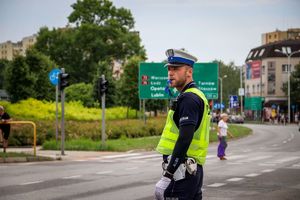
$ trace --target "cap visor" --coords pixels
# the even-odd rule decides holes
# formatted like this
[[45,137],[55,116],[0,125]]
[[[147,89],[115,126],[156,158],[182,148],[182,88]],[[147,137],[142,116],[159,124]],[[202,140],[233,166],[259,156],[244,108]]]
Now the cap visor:
[[163,66],[165,67],[171,66],[175,67],[179,67],[187,64],[181,64],[175,63],[177,64],[173,63],[168,63]]

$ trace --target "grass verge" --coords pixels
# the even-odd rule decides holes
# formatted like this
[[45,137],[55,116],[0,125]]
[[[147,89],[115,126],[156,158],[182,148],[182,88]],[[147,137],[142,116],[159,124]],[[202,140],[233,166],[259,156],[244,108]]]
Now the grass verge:
[[[101,141],[94,141],[91,139],[73,139],[65,141],[65,150],[73,150],[96,151],[126,151],[139,149],[150,150],[154,150],[158,143],[161,136],[150,136],[152,137],[134,138],[129,138],[123,137],[119,139],[111,140],[107,140],[105,146],[101,146]],[[235,138],[240,138],[245,136],[251,134],[252,130],[246,127],[241,126],[237,125],[233,125],[229,124],[229,131],[233,134]],[[43,145],[43,149],[48,150],[60,150],[60,142],[56,143],[55,139],[54,140],[46,141]],[[216,127],[210,132],[210,142],[214,142],[218,140],[216,132],[217,132]]]

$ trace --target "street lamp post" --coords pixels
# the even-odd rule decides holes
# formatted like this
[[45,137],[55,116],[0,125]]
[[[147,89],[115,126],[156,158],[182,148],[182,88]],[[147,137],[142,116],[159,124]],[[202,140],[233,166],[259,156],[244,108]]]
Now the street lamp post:
[[222,90],[223,86],[222,82],[223,78],[227,78],[227,75],[222,76],[224,77],[218,77],[220,81],[220,94],[221,92],[220,97],[220,110],[222,115],[223,111],[222,104],[223,98],[223,90],[222,92],[223,88]]
[[276,52],[286,55],[288,59],[288,64],[287,68],[288,74],[288,123],[292,122],[291,121],[290,118],[291,120],[290,109],[290,72],[291,68],[290,63],[290,59],[292,56],[293,55],[297,53],[300,53],[300,49],[296,51],[292,52],[291,53],[291,48],[289,47],[282,47],[282,50],[276,49],[275,48],[275,52]]

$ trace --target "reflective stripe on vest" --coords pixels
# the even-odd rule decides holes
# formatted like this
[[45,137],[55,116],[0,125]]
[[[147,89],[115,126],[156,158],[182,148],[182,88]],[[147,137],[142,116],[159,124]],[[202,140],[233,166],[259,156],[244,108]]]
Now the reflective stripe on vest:
[[[199,165],[204,165],[206,158],[209,141],[209,130],[211,117],[209,111],[209,105],[207,100],[205,96],[199,89],[195,88],[189,88],[183,93],[191,92],[199,96],[203,100],[204,104],[204,110],[202,119],[199,128],[195,132],[191,143],[189,147],[187,152],[187,156],[195,159]],[[173,119],[174,111],[170,110],[168,114],[166,123],[158,145],[155,150],[164,155],[172,155],[175,145],[179,135],[179,130],[175,123]]]

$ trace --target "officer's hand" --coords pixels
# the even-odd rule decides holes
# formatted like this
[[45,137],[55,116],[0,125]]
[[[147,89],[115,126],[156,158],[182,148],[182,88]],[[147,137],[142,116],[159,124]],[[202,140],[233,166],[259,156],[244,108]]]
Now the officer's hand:
[[164,200],[164,192],[169,185],[171,181],[172,180],[168,178],[163,176],[156,184],[155,193],[155,200]]

